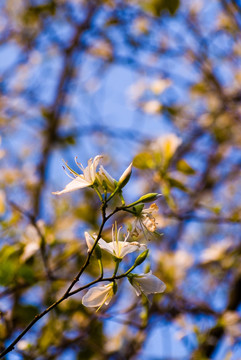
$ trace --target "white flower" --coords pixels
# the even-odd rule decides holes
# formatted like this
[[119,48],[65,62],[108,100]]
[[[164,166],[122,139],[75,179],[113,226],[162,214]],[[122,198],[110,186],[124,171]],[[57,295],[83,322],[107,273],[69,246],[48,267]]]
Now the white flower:
[[160,114],[162,107],[162,105],[158,100],[154,99],[143,103],[142,107],[144,112],[148,113],[146,114],[155,115]]
[[120,189],[121,189],[126,185],[130,178],[132,170],[132,162],[123,173],[120,178],[118,182],[106,171],[103,166],[100,166],[100,169],[98,173],[97,174],[97,180],[101,187],[106,188],[111,192],[115,192],[114,191],[118,185],[119,190]]
[[73,180],[68,184],[66,186],[62,191],[53,192],[53,194],[59,195],[65,193],[75,191],[75,190],[83,188],[92,186],[95,183],[97,175],[96,173],[96,169],[102,156],[98,155],[93,159],[95,160],[91,159],[88,161],[88,166],[84,169],[83,165],[77,162],[76,158],[75,157],[75,161],[78,167],[82,170],[83,174],[82,175],[77,173],[73,170],[66,164],[67,167],[70,172],[73,176]]
[[83,297],[82,300],[83,305],[87,307],[98,307],[100,308],[103,304],[108,305],[110,302],[114,294],[114,284],[112,281],[110,284],[106,285],[102,285],[91,288]]
[[[37,252],[40,248],[40,240],[41,242],[40,234],[37,230],[33,225],[28,225],[26,229],[26,231],[22,238],[22,243],[24,244],[24,248],[23,252],[20,257],[20,262],[24,262],[26,261]],[[37,220],[37,225],[42,234],[43,233],[45,232],[44,223],[42,220]]]
[[219,261],[223,259],[228,250],[230,250],[232,246],[232,243],[230,239],[225,239],[220,242],[212,244],[211,245],[209,248],[205,249],[201,255],[201,263],[205,264],[210,262]]
[[[129,232],[127,235],[124,240],[125,241],[120,241],[119,239],[121,227],[118,231],[116,225],[114,226],[113,224],[112,231],[112,242],[107,242],[101,238],[99,239],[98,244],[100,248],[108,252],[118,259],[121,259],[126,255],[135,251],[139,250],[143,250],[147,249],[145,244],[140,244],[137,242],[127,242],[128,236],[129,238]],[[85,236],[87,245],[88,247],[88,251],[90,251],[94,245],[96,234],[93,238],[88,232],[85,232]]]
[[164,292],[166,288],[166,286],[163,281],[160,280],[160,279],[153,275],[151,271],[149,273],[143,274],[130,274],[128,275],[128,279],[133,287],[135,291],[137,296],[144,294],[144,295],[160,293]]
[[158,207],[154,202],[150,207],[146,209],[142,209],[140,213],[136,215],[136,218],[133,225],[133,229],[132,232],[134,236],[138,236],[141,230],[144,232],[144,228],[149,232],[155,232],[157,227],[157,225],[154,215],[153,217],[153,212],[157,212],[158,211]]

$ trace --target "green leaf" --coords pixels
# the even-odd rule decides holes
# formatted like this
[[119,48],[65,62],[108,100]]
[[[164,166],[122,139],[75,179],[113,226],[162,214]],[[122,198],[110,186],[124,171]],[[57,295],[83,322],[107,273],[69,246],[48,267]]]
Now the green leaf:
[[171,15],[175,15],[175,14],[179,7],[181,1],[177,0],[144,0],[140,2],[140,5],[144,11],[150,12],[153,15],[159,17],[166,9]]
[[188,191],[187,187],[178,180],[173,178],[170,178],[169,176],[168,181],[171,187],[174,187],[179,189],[185,192],[189,192]]
[[16,276],[25,282],[25,283],[32,284],[35,282],[35,278],[34,273],[32,267],[29,266],[25,264],[23,264],[18,270],[16,275],[18,275]]
[[183,159],[182,158],[179,162],[178,160],[177,166],[177,170],[178,170],[183,173],[189,175],[193,175],[197,172]]
[[136,155],[133,161],[133,166],[139,169],[145,170],[146,169],[152,169],[155,167],[155,163],[151,154],[147,152],[142,152],[144,153],[138,153],[140,154]]
[[211,207],[208,207],[208,209],[217,215],[218,215],[220,214],[222,209],[222,205],[218,204]]
[[9,261],[1,263],[0,272],[0,285],[2,285],[4,286],[12,284],[16,272],[17,266],[16,260],[9,260]]
[[35,306],[27,304],[18,304],[14,307],[14,311],[13,316],[18,325],[20,324],[24,326],[25,325],[29,323],[39,312],[38,308]]
[[166,0],[162,1],[163,3],[164,9],[167,9],[171,15],[175,15],[175,14],[179,7],[180,3],[180,1],[178,0]]
[[206,93],[207,91],[207,86],[204,82],[201,82],[194,84],[191,89],[191,93],[195,95],[202,95]]
[[0,270],[0,285],[4,285],[2,286],[8,285],[12,283],[15,275],[19,266],[17,260],[18,253],[16,247],[14,246],[6,246],[8,245],[4,246],[3,247],[0,252],[0,265],[1,263]]

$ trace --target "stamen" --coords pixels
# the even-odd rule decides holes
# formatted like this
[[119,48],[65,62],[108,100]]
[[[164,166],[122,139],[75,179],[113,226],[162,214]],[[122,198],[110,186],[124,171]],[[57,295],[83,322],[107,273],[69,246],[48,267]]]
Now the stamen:
[[72,177],[67,171],[64,166],[62,166],[64,171],[65,171],[66,175],[73,180],[74,179],[76,178],[74,177]]
[[122,228],[123,227],[120,227],[117,232],[117,244],[119,240],[119,235]]
[[114,245],[114,223],[112,226],[112,241]]
[[66,162],[63,160],[64,163],[67,168],[70,172],[71,173],[77,177],[80,175],[68,166],[67,162]]
[[83,171],[84,171],[84,168],[82,164],[77,161],[77,155],[75,158],[75,162],[78,167]]
[[129,237],[130,233],[131,232],[127,231],[127,234],[124,240],[125,243]]
[[144,226],[141,221],[142,220],[139,220],[141,229],[142,229],[144,236],[146,241],[148,241],[148,239],[145,232],[144,227]]

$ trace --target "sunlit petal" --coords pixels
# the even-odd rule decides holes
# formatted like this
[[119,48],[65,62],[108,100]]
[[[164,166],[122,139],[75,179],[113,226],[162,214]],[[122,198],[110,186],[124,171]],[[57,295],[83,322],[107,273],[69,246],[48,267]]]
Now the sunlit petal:
[[62,191],[53,192],[53,194],[58,195],[69,192],[77,190],[82,188],[89,187],[93,185],[95,181],[97,176],[96,172],[96,168],[102,156],[99,155],[94,158],[94,160],[90,159],[88,161],[88,165],[85,169],[82,164],[78,163],[76,158],[75,157],[75,161],[77,165],[83,172],[84,173],[80,175],[73,170],[65,163],[65,164],[68,169],[76,178],[68,184],[66,186]]
[[67,184],[65,188],[61,191],[53,192],[53,194],[58,195],[62,195],[60,194],[71,192],[76,190],[79,189],[91,186],[92,184],[84,179],[80,177],[78,177],[74,179],[74,180]]
[[130,281],[136,292],[137,296],[138,296],[142,293],[146,295],[151,294],[161,293],[165,291],[166,287],[165,283],[158,278],[151,273],[153,272],[149,272],[149,273],[137,275],[137,274],[133,275],[130,279]]
[[119,242],[120,246],[121,244],[121,248],[120,252],[119,257],[122,258],[126,255],[133,252],[138,250],[140,251],[144,251],[146,249],[146,245],[144,244],[140,244],[136,242],[129,242],[131,243],[125,242]]
[[93,237],[87,232],[85,232],[85,236],[86,242],[88,249],[88,251],[92,251],[91,250],[93,246],[95,241]]
[[113,285],[112,283],[107,285],[101,286],[97,286],[92,288],[83,296],[82,301],[83,305],[87,307],[99,307],[103,305],[104,304],[108,305],[114,293],[113,290]]

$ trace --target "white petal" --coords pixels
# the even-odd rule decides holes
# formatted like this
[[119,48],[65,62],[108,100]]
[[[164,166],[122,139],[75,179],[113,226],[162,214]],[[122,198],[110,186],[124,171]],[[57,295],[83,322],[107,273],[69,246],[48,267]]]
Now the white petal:
[[146,249],[146,245],[144,244],[140,244],[137,242],[129,242],[131,243],[125,242],[121,242],[119,241],[120,246],[121,244],[121,250],[119,255],[121,259],[122,258],[129,253],[131,253],[138,250],[145,249]]
[[92,288],[83,296],[82,301],[83,305],[87,307],[98,307],[104,304],[104,303],[108,305],[113,295],[113,284],[110,284],[102,286],[97,286]]
[[87,232],[85,232],[85,237],[88,249],[88,251],[92,251],[91,250],[93,246],[95,241],[91,235]]
[[130,243],[123,241],[118,241],[118,244],[111,242],[108,243],[102,239],[100,239],[98,243],[98,244],[100,247],[102,249],[119,258],[122,258],[129,253],[131,253],[137,250],[144,250],[146,249],[146,245],[144,244],[139,244],[138,242],[134,242]]
[[113,246],[112,242],[108,243],[105,241],[106,240],[100,239],[98,243],[98,245],[99,245],[101,249],[105,250],[110,253],[110,254],[115,255],[114,252]]
[[25,262],[28,259],[39,250],[40,247],[38,243],[36,242],[33,242],[29,243],[25,246],[24,251],[20,258],[21,262]]
[[88,160],[88,164],[86,168],[85,167],[83,171],[84,177],[86,180],[87,181],[91,183],[95,181],[92,181],[91,170],[92,165],[93,161],[92,157],[91,159]]
[[157,227],[156,224],[155,218],[150,214],[146,214],[141,216],[141,221],[148,231],[149,230],[151,232],[155,232]]
[[95,176],[96,172],[96,169],[100,161],[103,157],[102,155],[98,155],[94,158],[93,163],[93,173]]
[[134,280],[132,284],[132,285],[135,291],[137,296],[140,296],[142,292],[140,288],[140,287],[139,283],[135,282]]
[[96,169],[98,165],[100,160],[103,156],[99,155],[95,157],[90,166],[89,167],[89,163],[88,162],[89,171],[89,175],[92,182],[94,183],[94,182],[96,178]]
[[108,179],[108,181],[109,181],[114,184],[115,180],[107,171],[101,164],[100,169],[100,174],[104,176],[104,177]]
[[92,184],[84,179],[80,177],[78,177],[76,178],[68,184],[66,186],[62,191],[53,192],[53,194],[58,195],[60,195],[64,193],[75,191],[75,190],[91,186]]
[[139,285],[144,294],[150,294],[161,293],[165,291],[166,285],[160,279],[153,275],[152,274],[150,271],[149,273],[141,275],[136,276],[134,279],[134,281],[138,282]]
[[100,166],[99,175],[99,180],[102,185],[103,180],[104,181],[105,181],[110,191],[114,191],[115,189],[115,179],[105,170],[103,166]]

